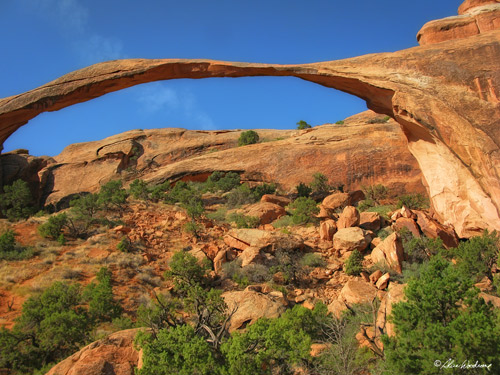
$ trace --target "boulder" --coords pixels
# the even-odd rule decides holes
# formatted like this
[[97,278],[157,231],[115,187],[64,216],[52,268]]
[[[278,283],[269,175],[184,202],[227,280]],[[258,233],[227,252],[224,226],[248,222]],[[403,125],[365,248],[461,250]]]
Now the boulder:
[[364,231],[360,228],[356,227],[352,227],[350,228],[344,228],[337,231],[333,237],[333,245],[336,250],[343,252],[353,251],[357,249],[357,250],[361,251],[365,250],[368,246],[370,241],[370,237],[366,235]]
[[232,332],[236,330],[245,328],[246,326],[254,323],[260,318],[275,318],[280,316],[285,311],[284,300],[280,298],[269,295],[262,294],[258,292],[250,290],[246,290],[244,291],[232,291],[223,293],[222,296],[228,306],[229,311],[232,311],[236,307],[237,309],[231,318],[229,326],[229,331]]
[[261,199],[261,202],[267,202],[279,205],[282,207],[285,207],[291,203],[291,201],[289,198],[277,195],[271,194],[264,194]]
[[374,300],[377,295],[377,288],[367,282],[355,280],[349,280],[342,289],[340,293],[340,298],[345,302],[347,306],[352,307],[352,305],[357,304],[370,303]]
[[339,192],[332,194],[324,198],[321,205],[326,209],[332,211],[343,208],[349,205],[350,203],[350,197],[348,193],[344,193]]
[[386,273],[380,277],[376,283],[376,287],[381,290],[385,289],[388,285],[390,278],[390,274],[388,273]]
[[330,313],[335,317],[338,319],[341,318],[342,315],[344,311],[348,310],[348,308],[342,299],[335,299],[329,304],[327,308],[329,313]]
[[241,262],[241,267],[245,267],[250,264],[254,263],[260,260],[262,260],[261,252],[259,247],[250,246],[241,252],[241,253],[238,258],[241,259],[242,263]]
[[244,212],[246,216],[258,217],[261,225],[269,224],[282,216],[286,215],[285,209],[280,205],[274,203],[266,202],[261,201],[250,206],[246,208]]
[[86,346],[79,351],[55,365],[46,375],[102,375],[106,374],[121,375],[131,375],[135,373],[134,368],[138,366],[140,355],[134,344],[135,335],[142,329],[138,328],[116,332],[105,338],[92,343]]
[[222,270],[223,264],[224,264],[231,261],[235,259],[237,255],[235,251],[230,249],[225,249],[219,251],[213,260],[214,270],[216,274],[220,274]]
[[420,231],[417,225],[414,220],[410,218],[401,217],[396,220],[392,226],[393,230],[395,231],[399,231],[404,228],[408,230],[412,233],[414,237],[420,237]]
[[402,271],[402,263],[404,259],[404,251],[401,239],[397,233],[393,233],[382,241],[376,248],[372,250],[371,257],[374,264],[380,263],[388,266],[396,272],[401,273]]
[[338,229],[354,227],[359,225],[360,221],[360,214],[356,207],[350,206],[346,206],[344,209],[337,222],[337,227]]
[[382,223],[382,219],[380,215],[380,214],[373,212],[361,212],[360,214],[359,227],[360,227],[366,230],[377,231],[381,228]]
[[380,270],[376,270],[369,276],[370,282],[374,284],[379,280],[382,275],[382,272]]
[[395,332],[394,331],[394,325],[386,319],[391,315],[393,305],[396,303],[404,300],[404,289],[406,286],[406,284],[399,284],[391,283],[386,294],[384,299],[381,302],[377,315],[377,328],[381,330],[389,336],[393,336]]
[[332,241],[334,235],[337,230],[337,227],[335,221],[330,219],[331,220],[326,220],[321,222],[320,227],[320,239],[327,241]]
[[443,241],[443,245],[447,248],[453,248],[458,246],[458,238],[453,228],[444,226],[437,221],[432,218],[429,214],[423,211],[419,211],[415,210],[417,217],[417,223],[421,230],[427,237],[432,238],[439,238]]

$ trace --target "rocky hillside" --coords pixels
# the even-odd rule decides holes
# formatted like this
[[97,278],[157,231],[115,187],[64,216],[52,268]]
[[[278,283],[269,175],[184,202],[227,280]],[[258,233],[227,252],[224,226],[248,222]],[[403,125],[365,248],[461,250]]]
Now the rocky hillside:
[[96,192],[103,183],[115,179],[121,179],[127,184],[137,178],[153,183],[160,183],[166,180],[182,180],[203,181],[214,171],[234,171],[241,175],[242,180],[253,183],[274,182],[284,191],[292,191],[300,182],[309,183],[314,172],[324,173],[333,184],[344,185],[347,190],[354,190],[366,185],[381,183],[387,186],[396,194],[408,191],[423,192],[422,177],[416,161],[406,148],[406,141],[398,124],[392,119],[368,111],[344,120],[343,124],[328,124],[304,130],[257,130],[261,141],[257,144],[237,148],[238,139],[242,131],[191,131],[183,129],[159,129],[130,131],[98,141],[75,144],[66,147],[61,154],[53,157],[35,157],[17,152],[2,154],[0,160],[2,166],[4,183],[9,184],[20,178],[31,182],[33,193],[45,204],[56,204],[79,192]]

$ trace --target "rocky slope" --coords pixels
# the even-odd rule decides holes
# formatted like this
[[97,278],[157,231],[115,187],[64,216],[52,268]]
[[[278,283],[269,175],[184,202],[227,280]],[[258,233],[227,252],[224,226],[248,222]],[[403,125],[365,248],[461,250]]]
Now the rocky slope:
[[215,170],[239,172],[245,182],[277,182],[282,190],[290,191],[301,182],[310,183],[313,173],[320,172],[326,175],[332,184],[343,185],[349,190],[355,190],[361,186],[379,183],[386,185],[396,194],[406,192],[423,192],[424,188],[421,182],[421,174],[416,161],[406,148],[406,141],[397,123],[392,119],[385,121],[384,117],[368,111],[345,120],[344,125],[324,125],[301,131],[291,130],[257,130],[261,138],[261,143],[237,148],[237,140],[242,131],[190,131],[183,129],[159,129],[131,131],[98,141],[70,145],[54,158],[37,158],[17,153],[3,154],[0,158],[3,167],[3,179],[6,184],[18,178],[29,176],[36,193],[46,204],[57,203],[67,197],[80,192],[96,192],[102,184],[110,180],[121,178],[127,183],[138,177],[155,184],[168,179],[203,180]]
[[[500,150],[498,145],[500,138],[500,107],[499,100],[500,71],[498,63],[500,59],[500,31],[494,17],[485,32],[459,39],[444,37],[442,43],[430,44],[393,53],[373,54],[344,60],[298,65],[286,65],[235,63],[207,60],[152,60],[138,59],[111,61],[94,65],[68,74],[34,90],[0,100],[0,141],[4,140],[18,128],[42,112],[53,111],[118,90],[142,83],[165,79],[184,78],[262,76],[293,76],[353,94],[367,101],[369,109],[392,116],[402,127],[409,142],[409,149],[418,162],[426,181],[433,206],[441,220],[453,225],[462,238],[476,234],[484,228],[500,229]],[[491,1],[468,1],[461,9],[465,12],[476,4],[491,3]]]

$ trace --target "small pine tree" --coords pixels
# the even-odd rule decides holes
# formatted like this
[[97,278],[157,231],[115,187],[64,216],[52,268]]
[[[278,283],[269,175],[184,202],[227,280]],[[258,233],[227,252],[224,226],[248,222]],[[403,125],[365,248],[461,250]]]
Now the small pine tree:
[[347,260],[345,265],[346,265],[345,271],[347,275],[356,276],[360,274],[363,268],[362,264],[363,258],[362,254],[356,249],[355,249],[351,254]]
[[242,132],[238,140],[238,146],[243,146],[257,143],[259,141],[259,137],[258,133],[252,130]]
[[299,130],[300,130],[312,128],[312,126],[305,121],[301,120],[300,121],[296,123],[298,131]]

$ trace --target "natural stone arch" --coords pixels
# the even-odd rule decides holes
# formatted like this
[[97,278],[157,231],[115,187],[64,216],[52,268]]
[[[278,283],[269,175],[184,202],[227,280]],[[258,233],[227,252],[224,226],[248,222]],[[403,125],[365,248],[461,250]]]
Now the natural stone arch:
[[70,73],[34,90],[0,100],[0,139],[2,143],[17,129],[42,112],[53,111],[115,91],[143,83],[179,78],[238,77],[257,76],[292,76],[333,88],[358,96],[366,101],[369,109],[392,116],[401,126],[408,140],[409,149],[418,161],[427,184],[432,204],[441,221],[452,224],[460,236],[465,237],[475,234],[483,228],[500,229],[500,103],[500,69],[497,63],[500,59],[500,31],[493,31],[465,39],[418,47],[393,53],[374,54],[343,60],[297,65],[256,64],[201,60],[153,60],[137,59],[112,61],[98,64]]

